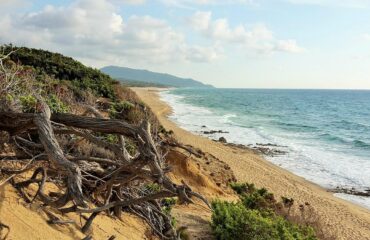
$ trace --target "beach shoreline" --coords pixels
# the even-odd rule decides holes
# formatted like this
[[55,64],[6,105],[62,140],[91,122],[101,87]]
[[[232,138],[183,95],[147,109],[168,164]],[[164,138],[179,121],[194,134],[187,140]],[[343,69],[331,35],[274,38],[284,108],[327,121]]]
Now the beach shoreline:
[[196,135],[181,128],[171,121],[168,117],[172,110],[170,106],[161,100],[157,91],[163,91],[163,89],[151,88],[132,88],[143,102],[147,104],[157,116],[161,124],[168,130],[172,130],[176,139],[185,144],[189,144],[212,154],[229,165],[233,171],[238,181],[254,183],[259,187],[265,187],[278,196],[292,197],[296,203],[301,204],[308,202],[314,207],[322,222],[326,225],[327,232],[339,239],[370,239],[370,211],[367,209],[336,197],[334,195],[318,185],[309,181],[273,164],[251,150],[229,146],[202,136]]

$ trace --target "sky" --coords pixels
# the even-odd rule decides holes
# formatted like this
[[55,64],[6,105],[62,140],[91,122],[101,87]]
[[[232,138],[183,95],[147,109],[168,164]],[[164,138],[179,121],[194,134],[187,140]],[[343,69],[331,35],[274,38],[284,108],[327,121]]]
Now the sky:
[[11,43],[15,45],[46,49],[71,56],[89,66],[98,68],[109,65],[114,65],[163,72],[183,77],[192,78],[217,87],[242,88],[289,88],[370,89],[370,0],[197,0],[20,0],[0,0],[0,44]]

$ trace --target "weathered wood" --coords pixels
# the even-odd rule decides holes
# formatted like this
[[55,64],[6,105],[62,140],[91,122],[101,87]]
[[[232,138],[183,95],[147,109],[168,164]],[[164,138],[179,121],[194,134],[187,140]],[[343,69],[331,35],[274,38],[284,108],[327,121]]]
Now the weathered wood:
[[70,161],[66,158],[57,141],[54,135],[53,129],[50,120],[51,115],[50,110],[46,103],[40,100],[40,107],[41,113],[35,115],[33,121],[36,126],[38,130],[40,140],[47,154],[50,161],[67,172],[67,179],[68,193],[76,205],[85,207],[87,206],[84,200],[82,189],[81,171],[77,164]]
[[[107,133],[116,134],[122,134],[128,136],[134,137],[137,131],[137,127],[121,120],[111,119],[104,119],[81,116],[70,114],[64,114],[60,113],[58,114],[52,114],[50,118],[51,121],[73,127],[84,129],[88,129],[95,132]],[[38,116],[38,114],[30,113],[2,112],[0,112],[0,130],[9,132],[14,135],[14,133],[18,133],[18,134],[31,128],[36,127],[33,119]]]
[[[170,147],[180,147],[196,155],[192,149],[170,141],[164,141],[153,137],[149,121],[144,121],[139,125],[133,125],[121,120],[97,118],[67,114],[50,114],[49,109],[41,100],[38,109],[39,113],[34,114],[7,112],[0,112],[0,130],[5,130],[12,134],[18,134],[24,132],[38,133],[41,144],[14,136],[22,146],[32,148],[32,152],[45,151],[48,159],[57,169],[47,169],[60,181],[64,194],[46,196],[43,191],[47,178],[47,172],[45,168],[37,168],[30,180],[14,184],[17,188],[22,189],[33,183],[39,184],[39,188],[34,198],[38,197],[41,201],[63,213],[73,212],[82,213],[93,213],[82,230],[86,231],[90,226],[98,213],[105,212],[109,215],[113,213],[120,217],[122,211],[129,211],[143,218],[153,229],[155,233],[163,239],[176,239],[176,232],[171,225],[171,220],[163,212],[157,200],[169,197],[178,197],[180,203],[188,204],[193,202],[192,197],[199,198],[209,206],[207,200],[197,193],[193,192],[191,188],[183,181],[181,186],[176,184],[165,174],[170,170],[164,163],[164,156],[160,145],[166,146],[165,151]],[[113,152],[115,156],[110,159],[111,154],[107,154],[108,158],[91,156],[80,156],[74,152],[70,152],[68,156],[62,150],[54,134],[69,136],[77,135],[87,140],[92,144]],[[108,142],[101,138],[96,137],[94,133],[107,133],[117,135],[119,140],[118,145]],[[126,138],[136,144],[137,152],[133,158],[126,149]],[[145,185],[154,183],[160,185],[160,190],[156,193],[141,189]],[[87,208],[85,200],[94,203],[96,207],[91,209]],[[75,203],[72,207],[62,208],[71,200]],[[38,156],[33,160],[41,160],[46,158]],[[41,179],[36,178],[41,174]]]
[[[137,130],[135,126],[125,122],[121,120],[111,119],[102,119],[87,117],[78,116],[70,114],[52,114],[51,120],[58,123],[65,124],[63,125],[84,129],[88,129],[95,132],[107,133],[116,134],[121,134],[129,136],[134,137]],[[1,113],[0,116],[1,118]]]

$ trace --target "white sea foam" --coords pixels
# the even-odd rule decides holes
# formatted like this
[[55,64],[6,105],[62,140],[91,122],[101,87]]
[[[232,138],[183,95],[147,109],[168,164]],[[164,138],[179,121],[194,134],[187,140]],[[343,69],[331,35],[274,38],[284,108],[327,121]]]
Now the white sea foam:
[[[209,130],[220,130],[230,132],[212,134],[207,136],[213,139],[217,139],[222,136],[226,138],[228,142],[247,145],[254,145],[257,143],[261,143],[265,144],[269,143],[281,145],[279,149],[289,151],[284,155],[272,157],[265,157],[270,161],[294,173],[320,185],[327,188],[334,188],[338,186],[345,187],[355,187],[359,189],[368,187],[370,182],[370,160],[350,155],[343,152],[337,151],[333,145],[327,145],[313,141],[308,141],[309,135],[304,133],[278,131],[267,126],[261,126],[257,128],[249,128],[244,126],[240,126],[234,121],[241,117],[231,113],[225,114],[221,114],[206,108],[191,105],[184,102],[182,97],[165,91],[160,94],[161,98],[173,108],[173,114],[170,115],[170,119],[177,123],[181,127],[195,133],[202,135],[202,131]],[[370,198],[360,197],[344,194],[335,194],[339,197],[370,208]]]

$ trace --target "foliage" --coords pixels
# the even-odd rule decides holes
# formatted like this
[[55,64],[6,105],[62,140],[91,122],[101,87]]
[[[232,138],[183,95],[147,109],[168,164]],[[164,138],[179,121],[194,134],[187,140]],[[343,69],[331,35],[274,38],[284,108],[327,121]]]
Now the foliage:
[[21,96],[19,99],[22,107],[22,111],[26,113],[32,113],[36,111],[37,101],[37,100],[34,96],[30,95],[25,95],[27,96]]
[[64,56],[60,54],[38,49],[28,48],[18,48],[11,45],[4,45],[3,48],[6,54],[12,50],[17,50],[12,54],[10,56],[11,60],[22,65],[32,67],[35,73],[39,76],[38,79],[42,79],[42,76],[46,74],[58,80],[65,80],[70,81],[75,88],[75,90],[89,90],[98,96],[114,99],[115,95],[113,88],[113,84],[118,84],[118,82],[112,79],[107,75],[99,71],[99,70],[84,66],[83,64],[69,57]]
[[145,116],[142,105],[141,104],[136,102],[136,104],[132,103],[129,101],[119,101],[121,102],[116,102],[112,104],[109,110],[110,119],[111,118],[120,119],[136,124],[140,123],[144,118]]
[[230,187],[238,194],[240,195],[241,194],[249,193],[255,191],[256,188],[255,187],[253,183],[252,184],[246,183],[241,183],[233,182],[235,183],[230,183]]
[[46,103],[47,103],[52,113],[67,113],[69,111],[69,107],[59,99],[56,95],[53,94],[49,96],[50,97],[46,99]]
[[276,201],[274,198],[273,194],[268,192],[266,189],[262,188],[247,194],[243,194],[241,198],[241,200],[246,207],[250,209],[260,209],[260,210],[269,208],[273,209],[275,207]]
[[176,199],[174,198],[165,198],[161,200],[161,204],[162,210],[165,214],[171,218],[171,222],[172,226],[176,226],[176,220],[175,218],[171,216],[171,212],[173,207],[176,203]]
[[[45,101],[49,107],[52,113],[65,113],[69,111],[69,107],[59,99],[56,95],[53,94],[46,98]],[[27,95],[23,96],[20,96],[19,99],[22,107],[22,111],[26,113],[32,113],[36,112],[37,102],[38,102],[36,98],[32,95]]]
[[172,208],[176,203],[176,199],[174,198],[165,198],[161,200],[161,204],[162,208],[166,214],[167,213],[169,215],[172,209]]
[[242,183],[233,183],[229,185],[240,196],[240,200],[235,203],[231,203],[217,200],[212,203],[213,214],[212,215],[212,228],[216,238],[221,240],[234,239],[255,239],[262,240],[266,239],[299,240],[310,240],[317,239],[313,229],[305,225],[299,225],[291,222],[276,213],[276,209],[282,206],[290,208],[294,200],[287,198],[283,198],[283,204],[279,204],[275,199],[273,194],[268,192],[265,188],[257,189],[254,184]]
[[283,218],[272,213],[267,213],[254,209],[249,209],[240,202],[236,203],[232,203],[220,201],[213,201],[212,206],[213,211],[212,218],[212,225],[213,231],[217,239],[224,240],[232,240],[237,239],[244,240],[268,240],[272,239],[297,240],[312,240],[316,239],[313,229],[309,227],[299,226],[289,222]]
[[131,110],[133,107],[134,109],[134,104],[131,103],[127,101],[119,101],[121,102],[113,103],[111,106],[109,110],[109,114],[111,118],[117,118],[120,116],[118,115],[124,114]]
[[268,192],[265,188],[258,189],[253,185],[255,184],[241,183],[231,183],[230,185],[233,190],[238,194],[240,195],[241,199],[241,200],[246,207],[252,209],[264,209],[271,208],[271,209],[275,208],[276,202],[276,201],[273,194]]
[[144,184],[143,192],[147,194],[151,194],[156,193],[161,191],[161,186],[159,184],[153,183],[149,183],[145,185]]
[[99,136],[104,140],[108,142],[113,144],[118,143],[119,140],[117,135],[113,134],[98,134],[98,136]]

